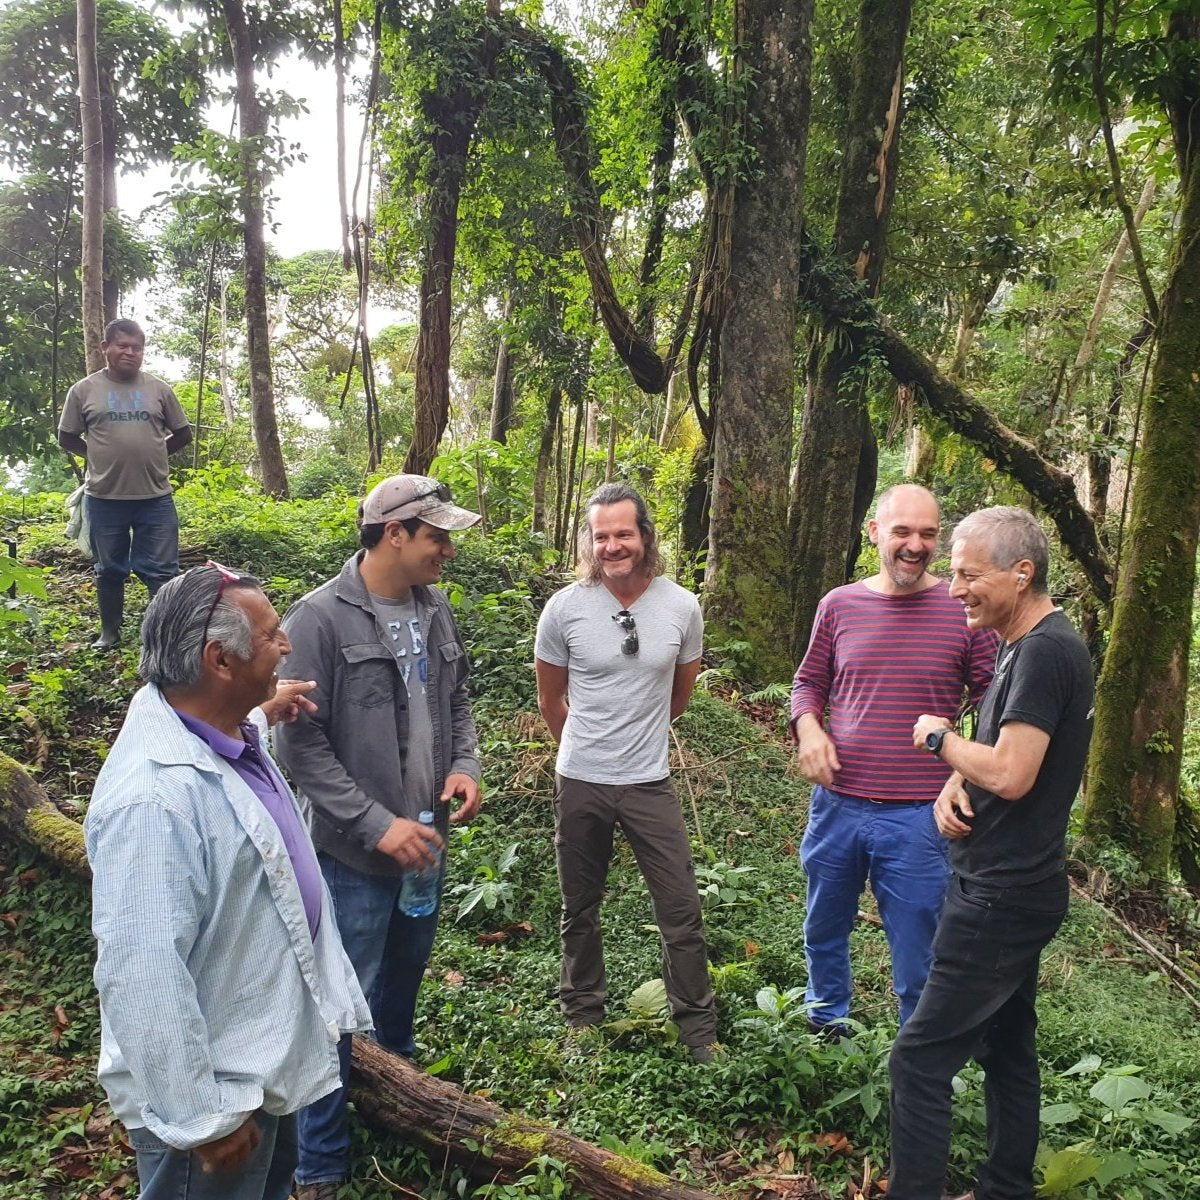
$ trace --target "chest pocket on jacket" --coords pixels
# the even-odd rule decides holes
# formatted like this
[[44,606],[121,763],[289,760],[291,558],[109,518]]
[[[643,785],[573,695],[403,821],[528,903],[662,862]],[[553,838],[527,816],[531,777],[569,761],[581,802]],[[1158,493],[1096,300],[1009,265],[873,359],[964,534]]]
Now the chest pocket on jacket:
[[391,703],[393,698],[396,670],[392,653],[377,643],[342,645],[341,652],[346,664],[346,683],[345,690],[348,701],[353,705],[369,708]]
[[447,642],[439,645],[439,650],[442,663],[443,673],[442,677],[445,684],[452,690],[458,683],[460,674],[466,666],[464,649],[458,642]]

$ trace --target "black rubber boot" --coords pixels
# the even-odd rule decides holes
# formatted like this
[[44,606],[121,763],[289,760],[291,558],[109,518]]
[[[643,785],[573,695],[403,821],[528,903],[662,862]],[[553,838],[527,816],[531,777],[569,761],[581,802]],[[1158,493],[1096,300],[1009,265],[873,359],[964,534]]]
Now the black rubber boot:
[[101,634],[92,644],[93,649],[105,650],[114,647],[119,641],[123,619],[124,597],[124,583],[101,579],[97,581],[97,597],[101,621]]

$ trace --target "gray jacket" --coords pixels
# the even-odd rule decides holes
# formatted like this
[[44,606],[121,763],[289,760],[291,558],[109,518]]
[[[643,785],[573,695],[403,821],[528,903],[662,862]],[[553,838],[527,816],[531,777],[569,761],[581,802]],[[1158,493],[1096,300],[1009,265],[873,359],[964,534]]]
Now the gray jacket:
[[[282,622],[293,651],[281,664],[280,675],[317,681],[311,697],[319,711],[275,728],[276,753],[312,812],[312,837],[317,848],[355,869],[372,874],[402,875],[398,862],[374,849],[396,816],[413,818],[430,803],[428,797],[405,797],[402,779],[408,740],[408,698],[395,657],[378,622],[358,568],[362,551],[347,562],[339,575],[296,602]],[[468,691],[469,662],[445,596],[437,589],[418,586],[413,590],[428,652],[428,699],[433,737],[434,772],[439,792],[447,775],[460,772],[478,780],[480,771]],[[438,805],[439,828],[446,828],[446,806]]]

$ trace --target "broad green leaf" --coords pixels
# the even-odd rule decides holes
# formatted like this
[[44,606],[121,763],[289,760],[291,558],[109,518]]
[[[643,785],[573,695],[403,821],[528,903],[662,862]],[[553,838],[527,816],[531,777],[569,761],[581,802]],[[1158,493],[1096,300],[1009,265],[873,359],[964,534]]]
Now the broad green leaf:
[[45,580],[49,572],[48,568],[26,566],[0,552],[0,591],[6,591],[15,584],[17,595],[26,594],[43,600],[47,597]]
[[1038,1197],[1049,1197],[1062,1196],[1082,1182],[1095,1177],[1102,1161],[1099,1156],[1074,1148],[1057,1151],[1046,1164],[1042,1183],[1037,1190]]
[[638,987],[629,997],[628,1004],[631,1011],[640,1016],[655,1017],[665,1012],[669,1007],[664,983],[659,977],[647,981]]
[[1040,1121],[1042,1125],[1053,1125],[1067,1123],[1075,1120],[1079,1117],[1081,1110],[1075,1103],[1065,1102],[1042,1107],[1040,1115]]
[[1170,1133],[1176,1134],[1183,1133],[1195,1123],[1195,1119],[1181,1114],[1154,1107],[1148,1107],[1144,1114],[1146,1120]]
[[1092,1073],[1100,1067],[1102,1061],[1099,1055],[1087,1054],[1071,1067],[1062,1073],[1064,1077]]
[[1103,1157],[1101,1164],[1096,1173],[1096,1181],[1101,1186],[1105,1186],[1113,1180],[1125,1175],[1138,1173],[1145,1169],[1146,1163],[1135,1156],[1124,1152],[1118,1152]]
[[782,998],[777,990],[772,987],[763,987],[756,994],[756,1005],[760,1011],[776,1016],[780,1015],[782,1008]]
[[1129,1105],[1150,1095],[1151,1089],[1145,1081],[1133,1075],[1109,1073],[1094,1084],[1088,1093],[1092,1098],[1099,1101],[1118,1115],[1123,1114]]
[[422,1068],[426,1074],[436,1076],[444,1073],[452,1068],[455,1064],[457,1060],[457,1056],[453,1053],[449,1053],[433,1063]]

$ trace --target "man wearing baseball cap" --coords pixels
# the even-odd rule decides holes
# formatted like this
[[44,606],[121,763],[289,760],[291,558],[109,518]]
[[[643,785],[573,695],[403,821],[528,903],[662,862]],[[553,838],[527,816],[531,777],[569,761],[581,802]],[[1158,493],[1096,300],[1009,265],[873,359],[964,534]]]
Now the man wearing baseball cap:
[[[475,525],[481,516],[453,504],[447,486],[423,475],[396,475],[379,483],[359,506],[359,550],[336,577],[297,601],[282,623],[292,646],[285,672],[316,682],[311,697],[318,709],[277,733],[277,754],[312,810],[312,834],[344,944],[369,1003],[379,1044],[409,1058],[417,1052],[412,1030],[416,998],[436,934],[437,912],[411,917],[397,908],[404,873],[435,865],[449,824],[470,820],[479,807],[479,766],[467,685],[468,659],[445,596],[436,588],[444,564],[456,555],[449,533]],[[346,1104],[351,1038],[341,1041],[342,1088],[300,1112],[297,1200],[332,1200],[346,1176],[349,1144]],[[435,812],[433,827],[417,820],[425,809]]]

